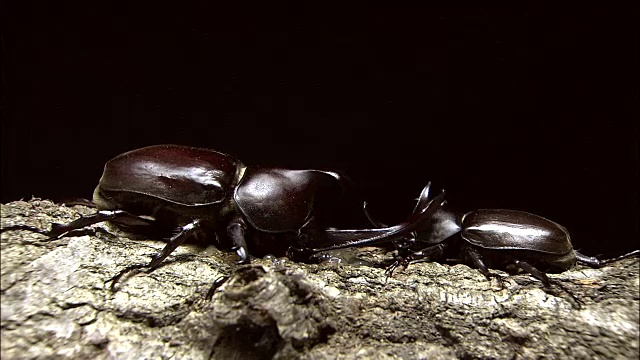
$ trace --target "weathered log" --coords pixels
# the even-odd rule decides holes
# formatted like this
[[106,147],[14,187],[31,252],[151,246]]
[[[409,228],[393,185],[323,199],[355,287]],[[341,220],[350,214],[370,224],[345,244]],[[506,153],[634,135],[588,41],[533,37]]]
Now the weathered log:
[[[43,242],[44,236],[24,231],[9,231],[2,234],[1,291],[2,359],[113,358],[120,359],[163,358],[186,359],[282,359],[427,358],[431,359],[480,358],[512,359],[523,358],[639,358],[639,260],[629,259],[601,269],[580,267],[552,277],[583,303],[578,304],[560,287],[545,290],[540,282],[527,275],[505,277],[503,289],[497,281],[487,281],[481,273],[464,265],[451,266],[434,263],[417,263],[387,279],[381,267],[333,263],[310,265],[282,259],[255,259],[250,266],[235,266],[235,255],[212,247],[182,246],[161,267],[152,272],[138,271],[122,278],[113,292],[109,280],[128,265],[146,263],[164,244],[160,241],[128,238],[122,234],[110,235],[102,232]],[[2,205],[2,226],[27,223],[47,230],[52,222],[67,222],[92,209],[79,206],[69,208],[40,200]],[[360,264],[382,264],[391,256],[378,248],[348,249],[350,257],[365,259]],[[204,298],[214,280],[224,275],[232,275],[209,299]],[[93,226],[110,229],[105,224]]]

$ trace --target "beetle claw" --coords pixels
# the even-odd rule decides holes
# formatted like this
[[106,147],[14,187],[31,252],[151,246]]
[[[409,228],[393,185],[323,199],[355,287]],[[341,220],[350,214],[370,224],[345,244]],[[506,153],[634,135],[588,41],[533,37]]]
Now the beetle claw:
[[110,290],[113,292],[117,291],[117,286],[122,278],[127,274],[134,270],[143,268],[148,266],[145,264],[133,264],[135,265],[128,266],[122,270],[116,275],[106,280],[105,283],[110,282],[111,282]]
[[240,259],[235,263],[237,264],[247,264],[250,262],[245,248],[241,246],[235,246],[231,249],[236,252],[236,253]]
[[491,278],[495,278],[499,286],[500,290],[502,290],[506,288],[505,282],[502,276],[498,275],[499,274],[490,273],[488,276],[488,280],[491,281]]
[[411,261],[410,256],[402,258],[401,258],[397,260],[388,267],[385,271],[385,275],[388,277],[392,277],[394,271],[399,267],[406,269]]
[[400,262],[398,261],[396,261],[388,267],[387,268],[385,271],[385,276],[388,277],[392,277],[394,271],[400,266]]
[[211,300],[215,292],[225,283],[229,280],[230,276],[231,275],[224,275],[226,276],[221,276],[215,279],[212,285],[208,291],[205,297],[206,300]]
[[306,248],[298,248],[291,246],[290,246],[287,251],[286,256],[290,259],[296,261],[296,260],[301,261],[303,261],[310,258],[313,253],[313,252]]

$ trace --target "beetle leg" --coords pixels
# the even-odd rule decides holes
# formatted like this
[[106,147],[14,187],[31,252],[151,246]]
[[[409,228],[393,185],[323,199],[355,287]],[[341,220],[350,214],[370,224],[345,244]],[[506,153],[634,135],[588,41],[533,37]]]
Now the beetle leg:
[[240,259],[238,262],[240,264],[248,263],[248,251],[246,242],[245,238],[245,234],[247,227],[245,221],[240,217],[236,217],[227,225],[227,232],[232,241],[233,245],[234,245],[232,249],[236,252]]
[[504,288],[503,278],[499,275],[491,272],[482,259],[479,253],[474,249],[467,247],[464,251],[469,257],[472,261],[476,268],[490,281],[492,277],[496,278],[502,288]]
[[101,210],[92,215],[82,217],[67,224],[52,223],[52,228],[48,235],[51,239],[55,239],[61,237],[74,230],[83,228],[87,226],[102,222],[108,221],[121,223],[129,225],[150,225],[155,221],[143,217],[137,216],[122,210]]
[[226,276],[221,276],[215,279],[212,285],[209,289],[205,297],[206,300],[211,300],[216,291],[225,283],[230,279],[231,275],[224,275]]
[[68,199],[64,199],[59,203],[68,207],[71,206],[75,206],[77,205],[84,206],[92,208],[96,208],[96,207],[95,203],[91,200],[84,198],[66,198]]
[[541,281],[545,286],[550,287],[551,285],[550,280],[546,274],[528,263],[523,261],[515,260],[514,262],[516,266],[525,271],[531,275],[535,278]]
[[640,250],[636,250],[629,253],[610,259],[605,259],[601,260],[594,257],[588,256],[582,254],[577,251],[574,251],[578,262],[595,268],[599,268],[618,261],[628,258],[640,255]]
[[161,252],[153,256],[151,261],[148,266],[152,270],[159,266],[159,264],[175,250],[179,246],[184,243],[187,239],[195,234],[200,228],[200,220],[196,219],[185,225],[179,228],[179,232],[170,239]]
[[100,210],[94,214],[86,216],[83,216],[69,223],[65,224],[53,223],[49,231],[42,230],[28,225],[16,225],[3,228],[0,231],[1,232],[13,230],[23,230],[38,233],[49,237],[45,241],[57,239],[74,230],[82,229],[87,226],[106,221],[121,222],[131,225],[151,225],[153,220],[138,216],[132,214],[122,210]]
[[413,252],[406,256],[404,256],[397,260],[385,270],[385,274],[389,277],[391,277],[394,271],[400,266],[406,268],[410,262],[415,261],[421,260],[426,261],[436,256],[441,255],[446,245],[444,243],[441,243],[428,247],[416,252]]
[[130,273],[130,272],[134,270],[143,268],[147,266],[148,265],[142,264],[136,264],[128,266],[119,272],[114,276],[106,280],[104,283],[112,282],[112,283],[110,287],[111,292],[115,292],[117,290],[116,286],[120,281],[123,276]]
[[[551,281],[545,273],[539,270],[530,264],[524,261],[514,260],[515,265],[530,274],[535,278],[541,281],[547,288],[551,288]],[[568,294],[574,301],[577,305],[578,308],[581,308],[582,301],[581,301],[567,288],[562,284],[554,280],[554,284],[558,286],[561,290]]]
[[406,268],[407,267],[409,262],[407,261],[405,264],[405,259],[400,259],[402,260],[397,260],[388,267],[387,268],[385,271],[385,275],[388,277],[392,277],[393,273],[398,267],[403,266],[403,268]]
[[50,231],[42,230],[32,226],[19,224],[20,225],[14,225],[1,228],[0,229],[0,233],[2,233],[6,231],[11,231],[22,230],[40,234],[47,236],[49,235]]

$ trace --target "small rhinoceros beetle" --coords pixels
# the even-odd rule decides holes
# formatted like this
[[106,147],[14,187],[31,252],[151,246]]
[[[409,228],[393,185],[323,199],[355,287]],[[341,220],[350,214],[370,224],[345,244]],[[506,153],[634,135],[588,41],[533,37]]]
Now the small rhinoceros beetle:
[[[359,245],[361,241],[378,243],[406,237],[442,205],[443,194],[430,201],[426,201],[403,224],[385,228],[361,229],[345,221],[344,210],[355,209],[365,218],[360,202],[356,207],[345,192],[348,184],[343,177],[334,172],[315,170],[295,170],[275,168],[247,167],[233,157],[213,150],[175,145],[157,145],[130,151],[117,156],[106,163],[103,174],[94,192],[93,201],[98,210],[94,215],[86,216],[66,224],[53,224],[50,232],[23,225],[6,227],[1,230],[28,230],[56,238],[93,224],[107,221],[128,232],[168,238],[168,243],[147,266],[153,269],[189,238],[203,236],[209,239],[228,240],[242,262],[247,262],[249,253],[247,241],[256,246],[261,245],[271,254],[284,249],[291,258],[298,258],[322,251]],[[423,196],[428,197],[428,188],[423,191]]]
[[636,250],[615,258],[603,260],[581,254],[573,248],[569,234],[565,227],[543,217],[522,211],[499,209],[484,209],[474,210],[459,217],[442,208],[426,221],[428,226],[423,227],[411,237],[396,243],[400,259],[390,266],[387,271],[390,275],[400,265],[406,266],[412,261],[424,259],[431,260],[451,260],[468,264],[475,267],[488,278],[494,277],[501,279],[495,274],[491,273],[489,269],[502,269],[513,273],[521,270],[528,273],[549,287],[551,282],[545,273],[560,273],[575,267],[578,263],[594,267],[601,267],[623,259],[639,255],[640,251]]
[[[488,279],[492,277],[500,278],[488,270],[492,268],[506,270],[512,272],[523,270],[550,287],[550,282],[545,273],[559,273],[571,269],[578,263],[594,267],[601,267],[626,258],[640,255],[640,251],[636,250],[615,258],[603,260],[584,255],[573,249],[569,233],[565,227],[543,217],[522,211],[499,209],[483,209],[475,210],[459,216],[441,206],[411,236],[401,240],[394,240],[400,258],[386,269],[389,276],[399,266],[408,266],[410,262],[422,260],[462,262],[478,268]],[[370,217],[366,214],[375,226],[383,226]],[[427,201],[427,198],[421,198],[418,203]]]

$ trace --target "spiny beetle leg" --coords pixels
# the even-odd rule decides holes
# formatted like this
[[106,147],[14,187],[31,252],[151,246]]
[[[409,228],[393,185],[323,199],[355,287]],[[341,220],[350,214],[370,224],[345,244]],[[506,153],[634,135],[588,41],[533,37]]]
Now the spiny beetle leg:
[[247,226],[244,220],[239,215],[228,224],[227,229],[227,233],[231,239],[234,245],[232,250],[235,251],[239,258],[237,264],[245,264],[249,263],[247,246],[246,242],[245,237]]
[[67,224],[63,224],[53,223],[51,231],[47,234],[52,240],[63,236],[73,230],[80,229],[90,225],[107,221],[120,222],[137,225],[151,225],[154,220],[152,220],[137,216],[122,210],[100,210],[94,214],[81,217]]
[[43,235],[48,236],[50,232],[31,226],[27,225],[11,225],[13,226],[9,226],[1,228],[0,229],[0,233],[4,233],[5,231],[9,231],[22,230],[37,233]]
[[[552,289],[552,282],[547,275],[530,264],[524,261],[515,260],[514,262],[516,266],[528,273],[543,283],[547,289]],[[553,284],[554,284],[571,297],[575,304],[577,304],[577,308],[580,309],[582,302],[567,288],[561,283],[553,280]]]
[[121,210],[101,210],[94,214],[81,217],[69,223],[65,224],[53,223],[51,226],[51,230],[47,231],[32,226],[24,225],[16,225],[5,227],[0,229],[0,233],[7,231],[18,230],[28,231],[48,236],[46,241],[55,240],[63,236],[72,231],[84,228],[84,227],[98,223],[108,221],[125,221],[140,225],[149,225],[154,221],[137,216]]
[[482,259],[479,253],[475,250],[471,248],[466,248],[465,251],[476,267],[489,281],[493,278],[496,278],[499,284],[501,289],[505,289],[504,281],[500,275],[491,272]]
[[616,262],[627,258],[636,257],[640,256],[640,250],[635,250],[628,253],[614,258],[608,259],[604,259],[600,260],[595,257],[587,256],[582,254],[577,251],[574,251],[576,257],[579,263],[585,264],[595,268],[599,268]]
[[196,234],[200,229],[201,224],[200,220],[193,220],[193,221],[179,228],[174,236],[170,238],[168,242],[165,246],[161,251],[161,252],[153,256],[151,262],[147,266],[152,270],[158,267],[162,261],[168,257],[177,247],[181,245],[189,238]]
[[111,290],[114,291],[116,285],[124,275],[134,270],[146,267],[151,271],[155,270],[175,249],[186,241],[190,237],[200,230],[200,220],[193,220],[193,221],[179,228],[176,234],[172,237],[161,251],[161,252],[152,256],[152,259],[149,264],[137,264],[129,266],[124,269],[117,275],[106,282],[112,281]]
[[396,269],[401,266],[405,268],[413,261],[424,260],[433,259],[431,258],[439,257],[445,249],[446,245],[445,243],[440,243],[435,245],[427,247],[419,251],[413,252],[405,256],[400,256],[400,259],[396,261],[386,269],[385,273],[387,277],[391,277]]

